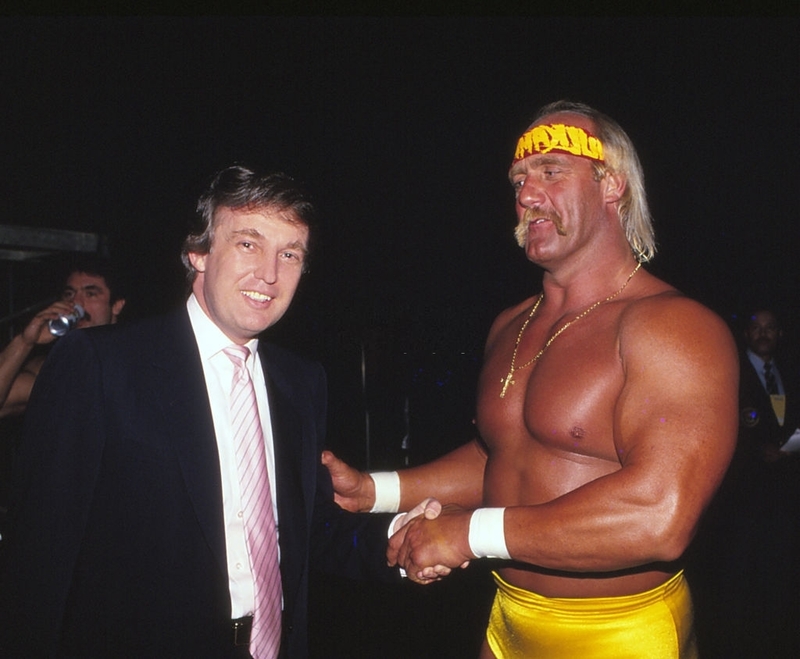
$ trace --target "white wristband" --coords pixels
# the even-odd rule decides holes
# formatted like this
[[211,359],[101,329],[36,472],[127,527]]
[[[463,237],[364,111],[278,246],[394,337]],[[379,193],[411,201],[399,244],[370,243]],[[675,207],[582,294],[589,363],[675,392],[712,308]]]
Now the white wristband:
[[469,538],[470,551],[478,558],[482,557],[507,559],[511,558],[506,545],[504,534],[504,516],[505,508],[479,508],[474,511],[470,519]]
[[374,472],[369,474],[374,483],[375,491],[375,500],[372,508],[370,512],[377,513],[394,513],[398,512],[400,503],[400,478],[398,472],[395,471],[391,472]]

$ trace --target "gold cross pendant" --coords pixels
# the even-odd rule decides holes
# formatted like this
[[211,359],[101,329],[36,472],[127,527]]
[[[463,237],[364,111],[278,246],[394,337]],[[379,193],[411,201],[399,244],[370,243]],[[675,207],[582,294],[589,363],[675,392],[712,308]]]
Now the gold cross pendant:
[[501,383],[503,383],[502,390],[500,394],[500,398],[504,398],[509,385],[516,384],[512,378],[513,374],[513,370],[511,370],[506,377],[501,379]]

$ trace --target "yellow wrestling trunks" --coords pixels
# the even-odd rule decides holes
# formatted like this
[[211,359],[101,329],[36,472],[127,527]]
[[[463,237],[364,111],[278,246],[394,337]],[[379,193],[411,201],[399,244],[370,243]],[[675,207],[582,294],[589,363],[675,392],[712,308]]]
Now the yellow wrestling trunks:
[[494,573],[498,589],[491,612],[487,632],[487,643],[498,659],[524,658],[563,659],[698,659],[693,627],[693,609],[688,585],[681,571],[659,587],[636,595],[596,598],[550,598],[510,585]]

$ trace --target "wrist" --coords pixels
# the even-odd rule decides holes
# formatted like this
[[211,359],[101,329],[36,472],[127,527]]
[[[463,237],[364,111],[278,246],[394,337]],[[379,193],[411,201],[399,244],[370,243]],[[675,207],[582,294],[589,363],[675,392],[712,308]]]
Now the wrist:
[[394,471],[392,472],[375,472],[369,473],[374,489],[374,501],[370,512],[376,513],[381,512],[395,513],[398,512],[400,503],[400,478],[398,472]]
[[16,351],[23,353],[29,353],[36,346],[36,341],[29,341],[23,332],[14,336],[9,345],[16,345]]
[[510,559],[511,557],[507,549],[504,532],[504,518],[505,508],[480,508],[475,510],[470,518],[469,533],[469,544],[471,552],[478,558],[491,558]]

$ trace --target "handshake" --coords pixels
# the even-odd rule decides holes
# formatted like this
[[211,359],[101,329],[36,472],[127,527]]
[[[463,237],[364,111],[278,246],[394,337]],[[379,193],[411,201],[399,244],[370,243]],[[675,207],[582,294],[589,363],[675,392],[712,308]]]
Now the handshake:
[[[440,580],[451,573],[454,568],[466,568],[474,557],[469,546],[469,525],[472,512],[455,505],[443,505],[435,498],[426,498],[406,513],[397,516],[393,521],[387,552],[388,565],[401,567],[410,579],[419,584],[427,584]],[[374,486],[369,475],[352,468],[328,451],[323,451],[322,461],[331,474],[334,486],[335,500],[343,509],[353,512],[370,512],[374,504]]]

